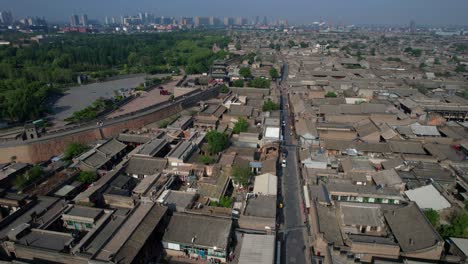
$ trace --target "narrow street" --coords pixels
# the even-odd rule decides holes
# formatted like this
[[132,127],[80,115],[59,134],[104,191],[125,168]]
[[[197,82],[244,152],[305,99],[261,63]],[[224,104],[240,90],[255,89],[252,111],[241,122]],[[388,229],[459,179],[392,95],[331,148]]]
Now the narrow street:
[[[289,105],[286,92],[280,87],[282,91],[281,98],[281,104],[282,114],[281,119],[286,123],[283,127],[283,137],[282,151],[287,151],[286,164],[286,168],[281,168],[279,174],[281,181],[281,191],[283,203],[282,216],[283,221],[281,227],[280,235],[283,239],[282,248],[282,263],[308,263],[306,260],[304,236],[306,237],[305,217],[302,213],[303,203],[302,199],[300,178],[298,166],[297,152],[297,148],[291,135],[291,127],[290,112],[287,106]],[[287,64],[283,72],[283,76],[287,76]]]

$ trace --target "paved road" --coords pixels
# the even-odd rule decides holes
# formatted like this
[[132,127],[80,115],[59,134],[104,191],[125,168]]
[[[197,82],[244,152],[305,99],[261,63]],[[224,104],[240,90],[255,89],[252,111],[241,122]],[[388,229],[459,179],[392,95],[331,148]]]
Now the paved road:
[[[287,150],[286,167],[282,169],[281,176],[283,200],[283,210],[284,222],[282,228],[283,238],[283,251],[285,255],[283,259],[283,263],[296,263],[300,264],[307,263],[304,249],[305,243],[304,238],[306,230],[304,223],[304,218],[301,212],[302,210],[302,198],[301,189],[297,159],[296,145],[293,144],[292,138],[290,135],[291,131],[290,126],[290,113],[286,106],[287,104],[287,97],[284,91],[281,96],[283,109],[282,114],[282,120],[284,120],[286,124],[284,127],[284,141],[282,149]],[[287,67],[284,75],[287,75]]]

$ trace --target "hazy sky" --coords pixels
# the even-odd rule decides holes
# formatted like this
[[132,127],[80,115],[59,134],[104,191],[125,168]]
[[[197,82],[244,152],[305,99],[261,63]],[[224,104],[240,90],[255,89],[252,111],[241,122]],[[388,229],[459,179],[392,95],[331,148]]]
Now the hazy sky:
[[373,23],[377,24],[408,24],[411,19],[418,24],[444,25],[449,24],[468,25],[468,0],[320,0],[185,0],[0,0],[0,10],[10,10],[16,18],[27,16],[43,16],[52,21],[68,21],[68,17],[73,13],[87,13],[89,18],[102,20],[106,16],[118,16],[128,14],[135,14],[139,12],[151,12],[158,15],[173,16],[243,16],[251,18],[257,15],[275,18],[283,18],[295,23],[303,23],[321,20],[334,23],[359,24]]

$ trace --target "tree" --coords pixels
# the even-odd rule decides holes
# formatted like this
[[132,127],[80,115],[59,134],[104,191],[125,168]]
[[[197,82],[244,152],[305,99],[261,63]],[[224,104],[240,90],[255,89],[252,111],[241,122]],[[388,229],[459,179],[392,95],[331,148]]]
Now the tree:
[[246,132],[248,131],[249,123],[243,118],[239,118],[237,122],[235,124],[233,129],[233,133],[235,134],[239,134],[241,132]]
[[269,111],[273,111],[278,110],[280,109],[280,105],[270,100],[272,99],[267,99],[269,100],[265,101],[262,107],[262,111],[266,112]]
[[300,47],[303,48],[308,48],[309,46],[309,44],[305,42],[301,41],[300,43]]
[[453,216],[450,222],[450,225],[442,225],[440,226],[439,231],[440,235],[445,238],[451,237],[468,238],[468,213],[464,210]]
[[81,171],[78,177],[78,181],[79,181],[86,184],[90,184],[97,180],[97,176],[96,172],[92,171]]
[[440,217],[437,211],[436,211],[432,209],[427,209],[429,210],[425,210],[424,213],[426,217],[432,225],[433,226],[436,228],[439,226]]
[[279,76],[278,72],[276,68],[271,68],[269,71],[270,77],[273,79],[275,79],[279,77]]
[[243,67],[239,69],[239,73],[242,77],[247,78],[251,78],[252,76],[250,68],[246,67]]
[[22,189],[33,183],[39,178],[42,176],[42,169],[39,165],[35,165],[31,168],[25,173],[15,178],[14,184],[16,188],[21,190]]
[[455,72],[460,73],[464,72],[466,71],[465,67],[466,66],[462,64],[458,64],[455,69]]
[[246,165],[234,165],[232,169],[232,177],[235,183],[236,183],[242,186],[247,187],[250,181],[252,174],[250,167]]
[[67,161],[69,161],[83,153],[89,149],[89,148],[87,145],[75,142],[67,145],[64,152],[64,156],[63,159]]
[[238,50],[238,51],[242,49],[240,42],[237,42],[235,45],[236,50]]
[[423,61],[421,64],[420,62],[419,68],[422,69],[426,68],[427,66]]
[[236,87],[244,87],[244,81],[240,79],[238,80],[233,81],[233,86]]
[[250,87],[259,88],[270,88],[271,83],[270,80],[264,78],[258,77],[256,77],[256,78],[250,81],[249,84]]
[[212,201],[210,202],[210,206],[221,207],[227,208],[231,208],[233,205],[234,201],[234,197],[224,196],[217,202],[218,201]]
[[220,88],[220,93],[228,93],[229,92],[229,88],[224,84],[222,84]]
[[229,140],[226,134],[216,131],[209,131],[206,135],[205,137],[207,140],[209,146],[209,150],[211,154],[215,154],[220,152],[226,148],[227,148],[229,144]]
[[331,92],[327,92],[325,95],[326,98],[336,98],[337,96],[337,94],[333,92],[329,91]]
[[215,162],[215,158],[211,156],[205,155],[200,155],[198,159],[199,162],[207,165],[209,164],[213,164]]

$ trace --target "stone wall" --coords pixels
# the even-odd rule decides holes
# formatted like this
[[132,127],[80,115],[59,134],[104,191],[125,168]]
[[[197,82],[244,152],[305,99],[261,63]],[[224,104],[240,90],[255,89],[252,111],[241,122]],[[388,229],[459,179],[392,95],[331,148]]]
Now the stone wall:
[[75,129],[66,129],[62,132],[46,135],[43,137],[29,141],[15,142],[0,145],[0,163],[9,162],[14,155],[18,162],[36,163],[47,160],[56,155],[60,155],[68,144],[73,142],[88,143],[101,139],[115,137],[124,129],[137,129],[149,124],[160,120],[177,113],[188,107],[195,105],[201,100],[206,100],[218,95],[219,91],[218,87],[202,92],[188,95],[187,98],[179,99],[174,103],[158,109],[128,115],[118,118],[105,120],[103,126],[100,128],[94,124],[78,127]]

